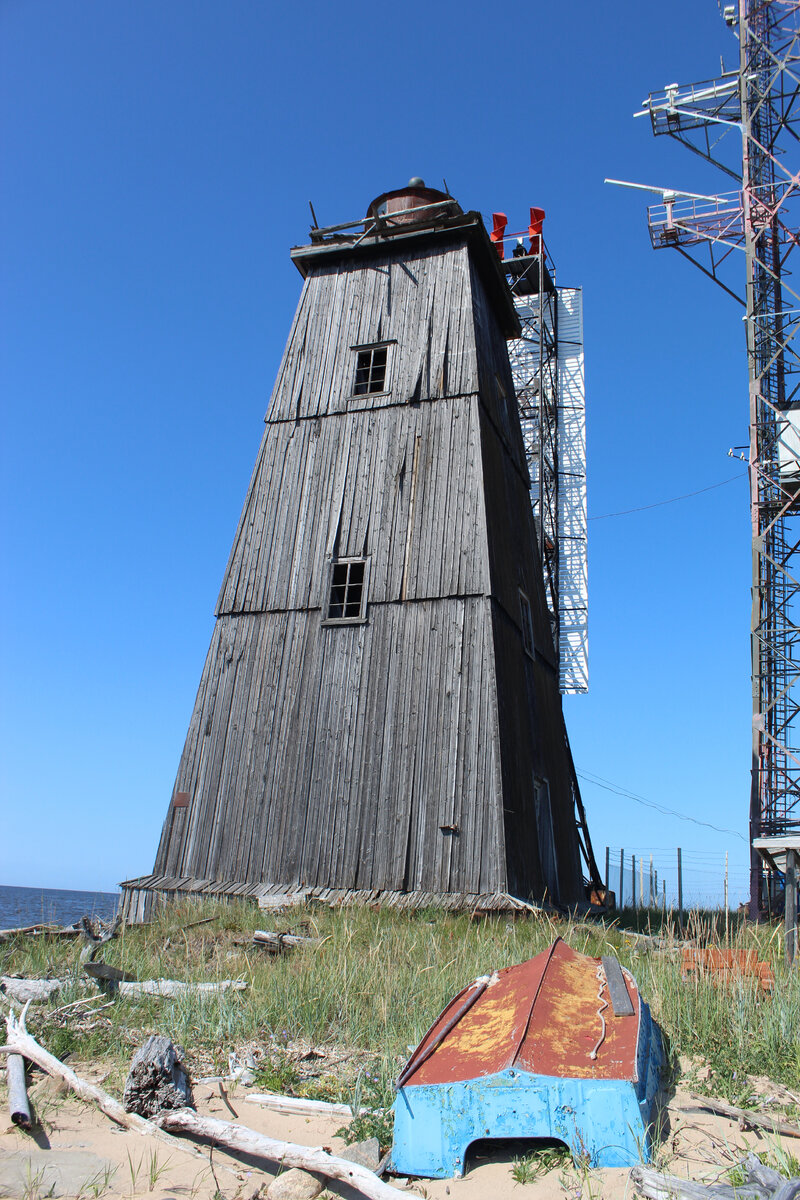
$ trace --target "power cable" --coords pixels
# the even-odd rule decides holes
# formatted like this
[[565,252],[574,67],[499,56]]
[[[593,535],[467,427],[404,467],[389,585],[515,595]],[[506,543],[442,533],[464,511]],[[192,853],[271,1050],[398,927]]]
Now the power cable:
[[657,502],[629,509],[592,516],[587,519],[593,521],[626,515],[659,507],[697,496],[706,492],[717,489],[747,475],[746,471],[718,483],[687,493]]
[[624,798],[630,799],[660,813],[723,833],[737,837],[744,841],[748,840],[739,832],[709,823],[671,809],[648,800],[616,785],[605,779],[577,770],[578,776],[583,779]]

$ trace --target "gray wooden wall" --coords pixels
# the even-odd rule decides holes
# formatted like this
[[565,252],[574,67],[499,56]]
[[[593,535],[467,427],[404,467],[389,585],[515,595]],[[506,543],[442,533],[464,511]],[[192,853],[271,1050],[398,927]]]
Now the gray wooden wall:
[[[318,262],[308,275],[267,414],[266,428],[218,599],[217,619],[174,789],[189,794],[189,807],[169,807],[155,868],[159,874],[345,888],[543,894],[533,793],[535,776],[549,779],[563,900],[579,899],[581,885],[561,703],[528,494],[525,460],[503,334],[465,237],[446,246],[437,243],[397,257],[379,248],[370,260]],[[350,627],[322,624],[331,556],[363,556],[370,559],[367,621]],[[355,345],[390,339],[389,390],[386,395],[352,397]],[[531,599],[536,653],[524,654],[518,589]]]

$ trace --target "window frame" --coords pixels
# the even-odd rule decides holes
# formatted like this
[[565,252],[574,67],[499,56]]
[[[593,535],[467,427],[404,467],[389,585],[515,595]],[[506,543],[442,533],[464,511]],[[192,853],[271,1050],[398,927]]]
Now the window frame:
[[[393,353],[392,348],[397,342],[392,339],[360,344],[351,345],[350,350],[356,356],[351,376],[350,392],[348,398],[350,402],[389,395],[392,391],[391,384],[391,375],[393,364]],[[375,350],[386,349],[386,361],[384,371],[383,387],[379,390],[356,391],[359,355],[366,352],[373,354]],[[370,373],[372,369],[372,357],[370,363]]]
[[[322,625],[327,626],[353,625],[366,623],[367,619],[368,599],[368,591],[371,561],[370,556],[338,556],[329,560],[325,600],[323,612]],[[351,564],[363,564],[364,570],[361,586],[360,609],[359,614],[355,616],[330,616],[334,575],[335,567],[345,565],[349,568]],[[347,597],[350,586],[348,569],[348,576],[344,586],[345,590],[342,604],[343,610],[346,609],[348,601]]]
[[520,603],[520,623],[522,636],[523,648],[530,659],[535,660],[535,643],[532,616],[532,611],[529,598],[522,588],[518,588]]

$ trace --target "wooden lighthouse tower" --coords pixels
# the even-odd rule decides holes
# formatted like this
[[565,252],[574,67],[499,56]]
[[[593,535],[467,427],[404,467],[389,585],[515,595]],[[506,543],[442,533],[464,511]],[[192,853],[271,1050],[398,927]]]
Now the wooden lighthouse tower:
[[152,875],[123,884],[127,914],[143,916],[155,893],[263,894],[303,890],[312,895],[378,894],[390,902],[464,904],[504,895],[573,903],[584,899],[574,782],[528,491],[528,475],[506,346],[519,327],[501,265],[478,213],[464,213],[453,198],[416,182],[377,198],[360,225],[312,231],[311,243],[290,252],[305,282],[266,417],[266,427],[219,594],[216,622]]

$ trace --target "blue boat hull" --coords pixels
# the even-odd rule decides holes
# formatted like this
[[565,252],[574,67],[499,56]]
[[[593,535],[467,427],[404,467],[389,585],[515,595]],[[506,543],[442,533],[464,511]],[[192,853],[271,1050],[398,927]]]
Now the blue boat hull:
[[531,1138],[555,1139],[567,1144],[576,1162],[592,1167],[627,1167],[650,1160],[653,1110],[664,1062],[660,1032],[642,1002],[635,1080],[574,1078],[539,1075],[516,1069],[450,1084],[407,1086],[399,1089],[394,1108],[395,1121],[391,1168],[401,1174],[447,1179],[463,1174],[467,1150],[473,1142],[483,1139]]

